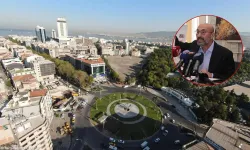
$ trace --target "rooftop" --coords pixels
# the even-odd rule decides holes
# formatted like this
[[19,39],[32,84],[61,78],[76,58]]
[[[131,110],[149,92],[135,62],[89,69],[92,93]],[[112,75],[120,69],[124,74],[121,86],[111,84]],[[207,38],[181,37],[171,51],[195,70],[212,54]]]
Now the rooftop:
[[39,60],[38,63],[41,64],[50,64],[54,62],[47,60],[46,60]]
[[85,63],[90,64],[95,64],[104,63],[103,59],[101,57],[96,59],[92,59],[86,58],[88,59],[84,58],[76,58],[79,60]]
[[47,93],[47,89],[37,89],[39,90],[34,90],[30,92],[30,97],[36,97],[45,96]]
[[250,99],[250,91],[249,93],[250,87],[250,81],[246,81],[240,84],[237,84],[225,87],[224,86],[224,90],[229,91],[234,90],[235,94],[240,95],[243,93],[246,94]]
[[239,146],[240,145],[242,144],[241,149],[245,150],[249,150],[250,148],[250,144],[249,146],[250,140],[250,128],[245,126],[240,125],[225,121],[219,119],[215,119],[214,118],[212,127],[210,128],[206,134],[206,138],[213,141],[213,142],[227,150],[235,150],[240,149]]
[[31,79],[35,79],[35,77],[33,75],[29,74],[26,75],[16,76],[12,78],[14,82],[15,81],[19,81],[23,82],[33,80]]
[[14,137],[13,133],[10,127],[8,120],[5,118],[0,118],[0,146],[6,144],[13,142],[15,140]]
[[213,147],[203,141],[199,142],[198,143],[187,148],[186,150],[215,150]]

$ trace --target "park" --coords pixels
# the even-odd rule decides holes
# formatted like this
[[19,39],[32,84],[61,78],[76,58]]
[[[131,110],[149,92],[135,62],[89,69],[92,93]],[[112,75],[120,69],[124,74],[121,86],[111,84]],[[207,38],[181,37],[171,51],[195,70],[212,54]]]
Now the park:
[[107,135],[107,136],[111,136],[119,139],[128,140],[137,140],[144,139],[151,136],[159,130],[162,123],[162,114],[160,110],[156,104],[152,101],[144,96],[136,94],[130,93],[113,93],[100,98],[96,98],[95,102],[90,111],[90,117],[92,121],[92,125],[93,123],[99,131]]

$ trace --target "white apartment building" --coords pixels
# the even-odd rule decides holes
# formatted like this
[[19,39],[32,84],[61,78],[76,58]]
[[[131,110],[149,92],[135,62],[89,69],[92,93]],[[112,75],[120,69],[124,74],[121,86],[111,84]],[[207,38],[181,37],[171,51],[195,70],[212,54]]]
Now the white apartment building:
[[26,58],[25,57],[24,63],[25,67],[30,68],[32,67],[32,63],[35,61],[41,60],[45,60],[43,57],[36,54],[35,54],[31,56],[30,56]]
[[54,80],[54,74],[56,73],[55,70],[55,64],[52,62],[48,60],[42,60],[40,61],[34,61],[33,64],[32,68],[35,70],[36,75],[36,79],[40,82],[45,83],[49,83]]
[[[14,133],[15,141],[19,144],[19,149],[28,150],[37,150],[35,149],[44,150],[52,150],[53,148],[51,138],[49,132],[49,128],[52,121],[53,117],[52,101],[50,93],[45,89],[41,89],[43,90],[39,90],[20,92],[16,95],[13,98],[6,106],[3,110],[2,117],[7,118],[10,129]],[[10,130],[8,134],[11,134]],[[2,134],[1,130],[0,131]],[[13,138],[12,139],[13,142]]]
[[31,68],[26,68],[20,69],[16,68],[14,69],[13,69],[9,71],[8,72],[9,77],[11,78],[17,76],[26,75],[30,74],[34,76],[35,76],[35,71]]
[[112,44],[108,44],[106,45],[101,45],[102,49],[102,50],[101,54],[104,55],[108,55],[113,56],[115,54],[114,49]]
[[23,65],[22,61],[18,58],[12,58],[10,59],[2,60],[2,62],[4,69],[9,70],[11,70],[16,68],[23,69]]
[[67,39],[68,37],[68,30],[67,23],[65,18],[58,18],[57,21],[57,27],[58,33],[57,31],[59,40],[62,39]]

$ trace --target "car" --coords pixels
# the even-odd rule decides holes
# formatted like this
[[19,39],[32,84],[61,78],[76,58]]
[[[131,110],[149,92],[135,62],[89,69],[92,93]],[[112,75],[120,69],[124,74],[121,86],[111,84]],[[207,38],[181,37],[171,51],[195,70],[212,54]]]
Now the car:
[[162,135],[167,136],[167,133],[165,132],[162,133],[164,134]]
[[176,106],[174,105],[171,106],[174,108],[176,108]]
[[170,114],[169,113],[165,114],[168,116],[166,117],[170,117]]
[[160,138],[156,138],[155,141],[155,143],[158,143],[160,140]]
[[117,145],[113,142],[109,142],[109,145],[115,146]]
[[123,140],[118,140],[118,143],[124,144],[126,142]]
[[161,130],[164,130],[166,128],[163,126],[161,126]]
[[170,119],[170,122],[175,123],[175,120],[174,119]]
[[165,115],[162,116],[164,117],[162,118],[167,119],[167,116]]
[[117,147],[110,145],[109,148],[111,150],[117,150]]
[[173,143],[176,144],[180,144],[180,140],[177,140]]
[[117,141],[113,138],[111,137],[108,139],[112,142],[116,142]]

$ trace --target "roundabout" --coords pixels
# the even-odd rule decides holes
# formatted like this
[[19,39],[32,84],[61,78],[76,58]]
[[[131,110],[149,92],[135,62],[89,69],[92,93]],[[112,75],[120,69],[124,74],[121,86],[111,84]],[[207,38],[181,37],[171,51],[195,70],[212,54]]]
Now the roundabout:
[[141,95],[130,93],[113,93],[97,99],[96,100],[90,111],[90,117],[93,122],[98,130],[107,136],[125,140],[140,140],[151,136],[158,131],[161,125],[161,117],[162,115],[160,109],[152,101]]

